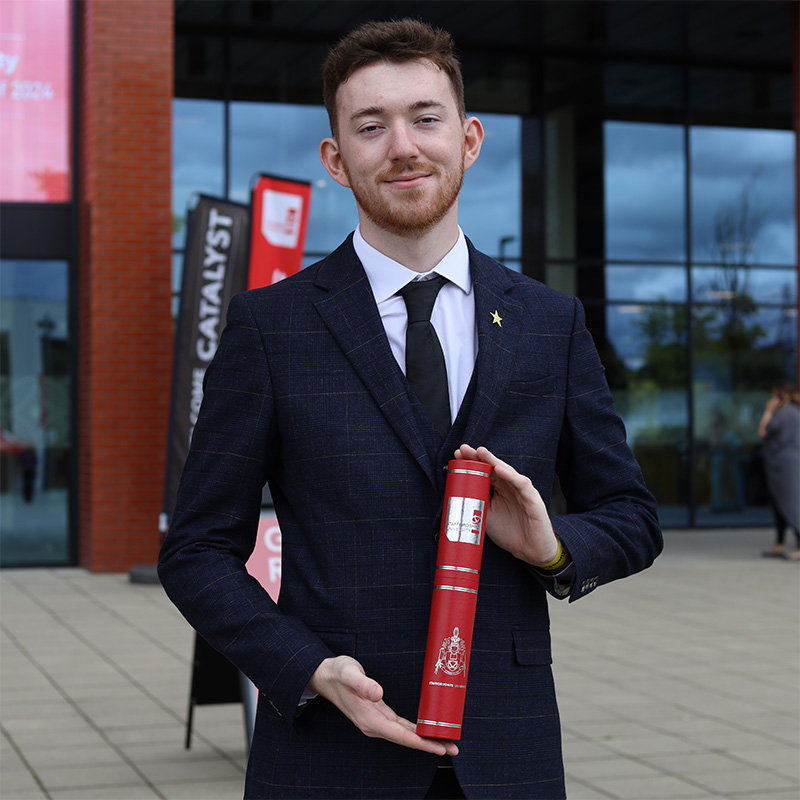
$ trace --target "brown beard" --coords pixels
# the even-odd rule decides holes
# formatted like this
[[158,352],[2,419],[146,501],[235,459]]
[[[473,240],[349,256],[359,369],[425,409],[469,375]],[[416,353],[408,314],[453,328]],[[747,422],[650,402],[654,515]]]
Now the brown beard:
[[345,164],[345,170],[358,205],[375,225],[394,235],[418,237],[436,225],[450,210],[456,201],[462,185],[464,170],[460,170],[456,173],[445,173],[445,180],[436,195],[425,205],[426,194],[424,188],[406,190],[402,197],[390,202],[380,194],[379,187],[384,181],[395,179],[408,172],[425,172],[435,176],[442,176],[442,170],[432,164],[422,163],[410,165],[404,164],[378,175],[373,185],[360,185],[354,181]]

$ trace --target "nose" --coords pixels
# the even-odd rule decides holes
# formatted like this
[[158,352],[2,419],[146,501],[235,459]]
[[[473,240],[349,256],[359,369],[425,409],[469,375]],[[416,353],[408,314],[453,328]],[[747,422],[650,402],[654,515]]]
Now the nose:
[[391,131],[390,148],[389,156],[394,161],[405,161],[414,158],[418,155],[418,149],[413,130],[407,125],[401,124],[393,126]]

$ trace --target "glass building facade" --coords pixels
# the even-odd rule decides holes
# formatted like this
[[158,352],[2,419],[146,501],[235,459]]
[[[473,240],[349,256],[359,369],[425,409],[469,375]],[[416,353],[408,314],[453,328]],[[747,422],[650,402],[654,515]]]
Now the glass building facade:
[[797,378],[797,250],[796,135],[792,127],[792,8],[780,3],[403,3],[178,3],[176,7],[176,97],[174,103],[174,286],[179,286],[186,213],[193,192],[217,194],[248,203],[253,177],[261,172],[309,181],[313,187],[305,263],[329,253],[358,222],[350,193],[332,181],[319,163],[318,142],[329,133],[317,73],[327,45],[362,20],[412,15],[441,26],[454,34],[463,62],[468,112],[479,115],[488,132],[480,158],[466,176],[460,207],[461,226],[476,246],[507,265],[581,298],[630,442],[659,501],[665,527],[771,524],[757,426],[771,381]]
[[[681,528],[772,524],[756,427],[772,381],[798,378],[797,88],[792,66],[798,59],[796,4],[780,2],[424,2],[362,2],[355,0],[175,0],[172,192],[172,313],[177,313],[188,211],[197,193],[249,202],[253,178],[262,172],[307,181],[313,186],[304,264],[328,254],[357,225],[356,207],[349,192],[331,180],[319,162],[318,143],[330,132],[321,100],[320,66],[331,43],[366,20],[416,16],[453,33],[462,60],[468,112],[481,118],[487,133],[480,159],[466,175],[460,206],[461,227],[477,247],[510,267],[581,298],[631,445],[659,502],[664,527]],[[0,358],[0,414],[4,439],[0,478],[0,545],[3,565],[78,563],[74,508],[81,483],[70,448],[82,368],[69,343],[76,318],[76,211],[72,202],[24,202],[2,196]],[[34,496],[50,505],[27,502],[24,452],[30,443],[36,451]],[[72,148],[81,134],[79,122],[72,121]]]

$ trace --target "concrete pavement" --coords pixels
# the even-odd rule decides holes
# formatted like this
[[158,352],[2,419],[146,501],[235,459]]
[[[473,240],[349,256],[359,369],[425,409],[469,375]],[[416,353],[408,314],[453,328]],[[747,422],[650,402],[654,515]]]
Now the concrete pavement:
[[[769,529],[666,532],[666,551],[648,572],[602,588],[575,605],[552,601],[554,667],[561,705],[570,800],[739,798],[743,800],[798,800],[800,796],[800,563],[759,558],[760,551],[772,543]],[[132,584],[124,574],[91,574],[81,569],[25,569],[0,572],[0,727],[2,731],[0,799],[102,800],[160,798],[187,800],[241,798],[246,757],[242,706],[238,704],[197,707],[191,750],[183,749],[193,634],[158,585]]]

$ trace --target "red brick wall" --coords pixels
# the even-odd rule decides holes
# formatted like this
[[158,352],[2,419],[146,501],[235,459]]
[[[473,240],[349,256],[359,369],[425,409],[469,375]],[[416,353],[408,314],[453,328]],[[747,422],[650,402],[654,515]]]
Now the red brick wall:
[[157,525],[162,500],[172,352],[171,295],[171,108],[173,89],[173,3],[168,1],[82,0],[78,36],[81,65],[79,76],[79,213],[80,223],[79,294],[78,511],[80,565],[95,571],[127,571],[132,565],[155,563],[160,540]]

